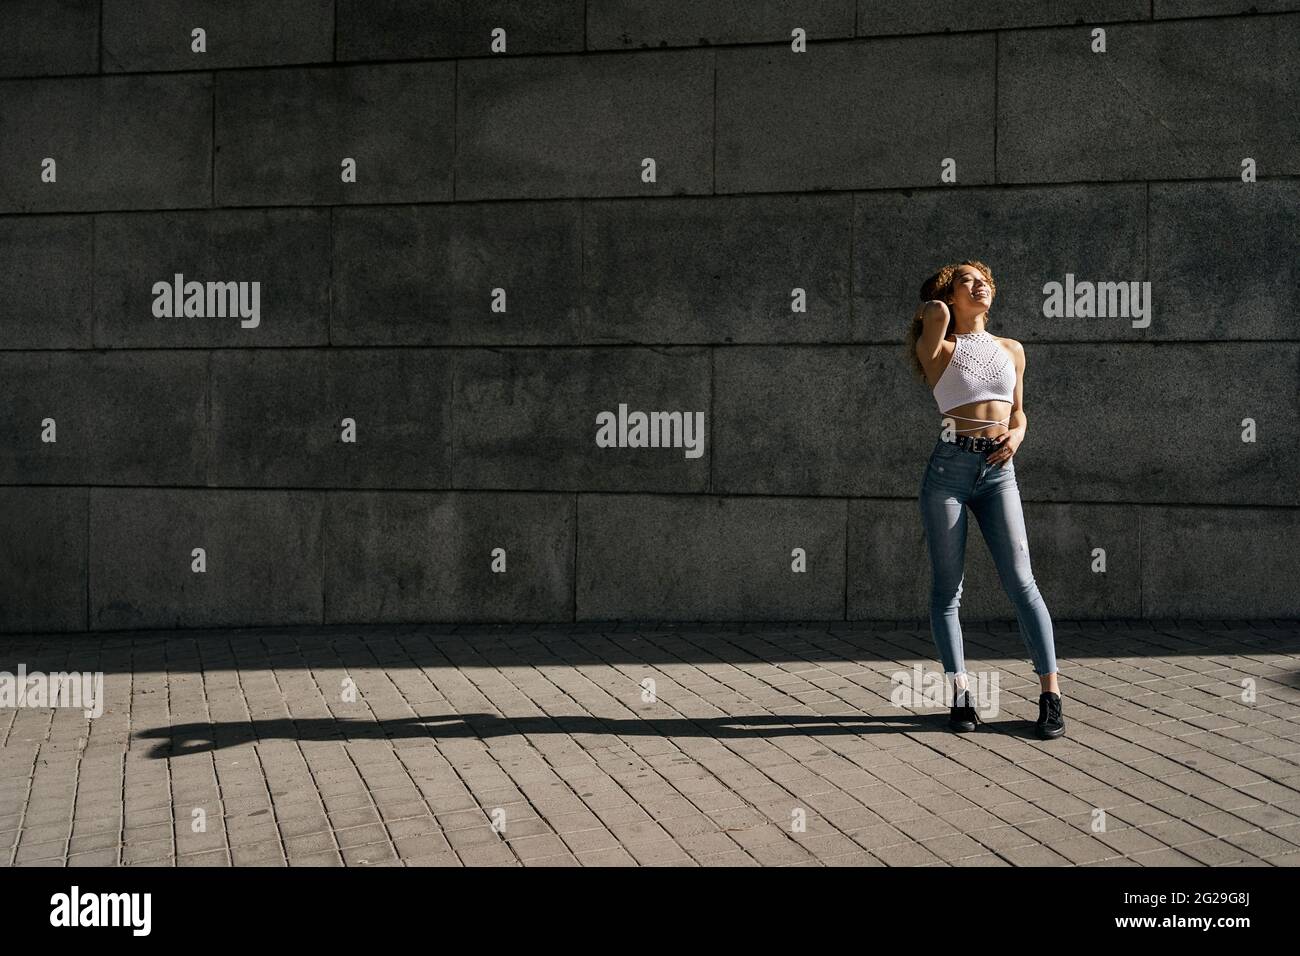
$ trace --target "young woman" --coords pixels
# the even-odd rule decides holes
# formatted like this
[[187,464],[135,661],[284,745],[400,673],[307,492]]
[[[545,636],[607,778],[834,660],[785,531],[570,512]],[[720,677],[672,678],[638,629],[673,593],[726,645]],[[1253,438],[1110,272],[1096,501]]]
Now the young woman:
[[1015,608],[1020,630],[1041,684],[1037,733],[1046,740],[1064,734],[1052,622],[1032,574],[1023,512],[1012,459],[1026,436],[1027,422],[1023,407],[1024,349],[1018,341],[991,335],[985,328],[996,287],[990,269],[978,260],[943,266],[920,290],[923,302],[912,319],[908,337],[914,370],[932,389],[945,425],[930,457],[920,489],[919,504],[931,564],[930,619],[933,638],[955,692],[949,724],[955,732],[973,732],[979,722],[969,691],[958,612],[963,585],[968,508],[974,513],[992,555],[1001,583]]

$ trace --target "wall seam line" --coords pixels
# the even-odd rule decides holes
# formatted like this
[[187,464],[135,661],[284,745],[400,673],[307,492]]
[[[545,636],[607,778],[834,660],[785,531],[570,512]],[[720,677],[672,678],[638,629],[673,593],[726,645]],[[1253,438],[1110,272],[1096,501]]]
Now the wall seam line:
[[998,150],[999,100],[998,95],[1000,83],[1000,32],[994,31],[993,86],[993,184],[999,184],[998,167]]
[[215,172],[215,153],[218,147],[216,132],[216,121],[217,115],[216,92],[218,80],[215,71],[209,73],[210,85],[210,142],[209,146],[210,152],[210,207],[216,209],[215,192],[216,181]]
[[572,604],[571,615],[574,622],[578,621],[577,587],[579,570],[579,525],[581,492],[574,491],[574,500],[573,558],[571,584],[571,600]]
[[[180,75],[204,72],[214,69],[224,72],[259,70],[307,69],[342,64],[361,64],[375,66],[431,63],[499,58],[501,53],[476,56],[460,54],[452,56],[398,57],[357,59],[346,61],[336,59],[314,60],[196,69],[115,70],[110,74],[99,73],[22,73],[0,77],[0,83],[12,80],[83,79],[103,75],[123,76]],[[828,36],[819,43],[865,43],[931,39],[943,39],[994,33],[1037,33],[1074,29],[1080,24],[1072,22],[1057,22],[1046,24],[1027,24],[922,32]],[[713,49],[788,48],[789,39],[782,37],[770,40],[725,42],[713,44],[684,44],[659,47],[626,49],[615,47],[589,48],[584,43],[584,50],[550,50],[533,53],[510,53],[511,59],[580,57],[587,53],[633,55],[648,53],[667,53]],[[1297,9],[1254,12],[1154,18],[1097,19],[1096,24],[1121,27],[1197,23],[1225,20],[1281,20],[1298,15]],[[102,61],[102,36],[100,53]]]

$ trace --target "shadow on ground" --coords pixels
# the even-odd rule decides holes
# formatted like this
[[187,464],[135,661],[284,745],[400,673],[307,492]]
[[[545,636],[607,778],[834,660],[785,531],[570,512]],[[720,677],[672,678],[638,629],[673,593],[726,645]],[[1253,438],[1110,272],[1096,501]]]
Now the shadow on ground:
[[[413,738],[449,739],[551,734],[727,738],[751,738],[787,736],[916,732],[947,732],[947,710],[930,714],[900,714],[881,717],[862,715],[847,717],[762,715],[715,718],[604,718],[593,716],[507,718],[484,713],[379,720],[323,718],[299,719],[286,718],[213,724],[193,723],[138,731],[133,738],[159,740],[147,754],[152,758],[165,759],[274,739],[302,741],[348,741]],[[994,726],[984,724],[977,733],[1008,733],[1018,736],[1034,736],[1034,722],[1007,718]]]

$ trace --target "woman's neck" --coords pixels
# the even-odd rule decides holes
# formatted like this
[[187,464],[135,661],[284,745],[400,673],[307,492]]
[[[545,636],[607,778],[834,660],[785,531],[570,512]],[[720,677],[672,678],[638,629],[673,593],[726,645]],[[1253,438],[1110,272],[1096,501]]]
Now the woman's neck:
[[987,313],[980,313],[972,317],[963,319],[954,315],[952,320],[954,335],[965,335],[985,331]]

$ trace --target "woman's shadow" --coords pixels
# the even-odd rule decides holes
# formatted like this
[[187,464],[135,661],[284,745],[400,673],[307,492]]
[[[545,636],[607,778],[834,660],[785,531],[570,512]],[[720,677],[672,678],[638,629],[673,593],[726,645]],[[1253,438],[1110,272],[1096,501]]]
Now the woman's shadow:
[[[165,759],[263,740],[346,741],[431,737],[441,739],[545,734],[733,738],[913,732],[948,732],[946,712],[939,714],[902,713],[888,716],[857,715],[844,717],[763,715],[703,718],[609,718],[593,716],[533,716],[512,718],[482,713],[373,720],[342,718],[281,718],[242,722],[182,724],[139,731],[134,737],[159,741],[148,752],[149,757]],[[1026,731],[1032,730],[1032,722],[1011,721],[1012,726],[1024,723]]]

